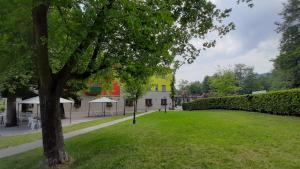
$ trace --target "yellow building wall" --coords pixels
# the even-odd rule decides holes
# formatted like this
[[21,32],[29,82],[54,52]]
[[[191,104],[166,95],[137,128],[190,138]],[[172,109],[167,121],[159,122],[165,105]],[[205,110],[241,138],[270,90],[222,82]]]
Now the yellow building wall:
[[166,92],[170,92],[171,90],[171,83],[172,77],[173,79],[171,72],[170,74],[162,75],[157,75],[150,78],[151,90],[152,91],[156,91],[156,86],[158,86],[158,91],[161,92],[162,92],[163,85],[166,85]]

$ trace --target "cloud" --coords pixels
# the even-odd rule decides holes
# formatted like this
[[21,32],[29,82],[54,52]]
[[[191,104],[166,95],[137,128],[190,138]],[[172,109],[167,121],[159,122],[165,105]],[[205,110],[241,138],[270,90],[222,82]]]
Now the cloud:
[[[281,11],[284,0],[260,1],[255,1],[255,8],[250,8],[245,5],[237,5],[235,0],[214,0],[219,8],[223,9],[228,8],[233,8],[232,15],[228,18],[228,22],[233,21],[236,25],[237,29],[231,32],[224,38],[217,41],[216,47],[200,53],[200,54],[193,64],[189,65],[183,65],[176,75],[177,80],[183,79],[193,81],[202,80],[207,75],[211,75],[215,73],[219,66],[232,66],[238,63],[244,63],[255,68],[255,71],[259,73],[265,73],[271,71],[273,68],[273,64],[270,60],[276,57],[279,51],[278,48],[279,47],[280,35],[275,32],[276,26],[273,22],[280,21],[280,16],[277,14]],[[201,41],[193,40],[193,43],[200,45]]]
[[273,64],[271,60],[275,58],[278,54],[279,39],[275,37],[272,37],[268,39],[259,43],[256,48],[253,49],[246,52],[246,53],[236,57],[228,59],[220,59],[216,60],[213,64],[215,65],[226,66],[233,66],[234,64],[243,63],[254,67],[256,72],[260,73],[264,73],[268,72],[273,68]]

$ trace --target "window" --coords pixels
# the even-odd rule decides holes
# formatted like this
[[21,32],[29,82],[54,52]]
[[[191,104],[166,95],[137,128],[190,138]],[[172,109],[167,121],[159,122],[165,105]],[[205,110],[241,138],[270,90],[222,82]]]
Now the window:
[[145,104],[147,107],[151,107],[152,105],[152,99],[147,99],[145,100]]
[[131,107],[133,106],[133,100],[131,99],[126,99],[125,104],[126,106]]
[[162,92],[166,92],[166,85],[162,85]]
[[166,104],[167,106],[167,99],[161,99],[161,105],[165,106]]
[[162,79],[166,79],[166,75],[164,74],[160,77],[162,77]]
[[158,85],[155,86],[155,91],[158,91]]

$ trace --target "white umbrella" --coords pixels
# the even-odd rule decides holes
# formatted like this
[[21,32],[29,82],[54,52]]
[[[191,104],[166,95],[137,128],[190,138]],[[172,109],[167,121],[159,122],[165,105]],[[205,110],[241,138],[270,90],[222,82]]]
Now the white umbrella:
[[[35,96],[37,97],[30,98],[25,100],[23,100],[20,102],[18,103],[23,104],[40,104],[39,96]],[[64,98],[60,98],[60,103],[74,103],[74,101],[65,99]]]
[[103,97],[90,101],[90,103],[117,103],[117,101],[111,99],[106,97]]
[[[117,112],[117,102],[119,102],[106,97],[100,97],[102,98],[98,98],[94,100],[90,101],[89,102],[89,103],[88,118],[90,115],[90,104],[93,103],[102,103],[102,104],[103,105],[103,103],[112,103],[116,103],[116,114]],[[104,117],[105,115],[105,107],[104,109]],[[102,107],[103,110],[103,106],[102,105]]]
[[[19,111],[19,104],[36,104],[37,106],[37,116],[38,114],[38,106],[40,103],[39,96],[37,96],[35,97],[23,100],[22,101],[18,103],[18,113]],[[69,103],[71,104],[70,113],[70,124],[71,122],[71,117],[72,105],[74,102],[75,101],[64,99],[65,98],[60,98],[60,103]],[[19,118],[19,113],[18,116]]]
[[19,104],[39,104],[40,103],[39,98],[39,96],[38,96],[24,100],[20,101]]

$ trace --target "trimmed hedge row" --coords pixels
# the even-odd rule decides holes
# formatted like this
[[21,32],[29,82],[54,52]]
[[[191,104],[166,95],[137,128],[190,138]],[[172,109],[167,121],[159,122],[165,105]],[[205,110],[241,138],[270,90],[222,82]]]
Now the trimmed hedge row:
[[221,97],[207,98],[200,99],[187,103],[183,103],[183,110],[196,110],[219,109],[239,110],[250,111],[255,111],[265,113],[281,115],[287,115],[300,116],[300,89],[293,89],[289,90],[285,90],[273,92],[262,94],[244,95],[236,96]]

